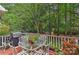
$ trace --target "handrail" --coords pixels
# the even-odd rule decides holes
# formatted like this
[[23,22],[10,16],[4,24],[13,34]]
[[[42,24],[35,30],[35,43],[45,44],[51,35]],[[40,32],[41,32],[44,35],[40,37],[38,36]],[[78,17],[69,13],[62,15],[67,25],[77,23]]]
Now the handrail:
[[79,37],[74,37],[66,36],[62,36],[52,35],[48,35],[46,36],[56,37],[67,38],[75,38],[79,39]]

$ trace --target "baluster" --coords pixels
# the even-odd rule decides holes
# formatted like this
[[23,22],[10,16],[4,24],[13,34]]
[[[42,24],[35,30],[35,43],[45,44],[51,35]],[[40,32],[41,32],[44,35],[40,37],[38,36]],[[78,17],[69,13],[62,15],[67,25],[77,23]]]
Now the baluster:
[[0,37],[0,47],[2,45],[1,41],[2,39],[1,35]]
[[53,37],[53,46],[55,46],[55,37]]
[[52,46],[54,46],[53,41],[54,43],[54,37],[52,35]]
[[50,41],[51,47],[52,45],[52,37],[51,35]]
[[56,40],[58,40],[58,46],[60,50],[60,37]]
[[60,50],[63,45],[61,44],[62,42],[62,37],[60,37]]
[[52,36],[49,36],[49,43],[47,44],[50,44],[50,37]]
[[49,41],[49,35],[47,38],[47,45]]
[[5,46],[4,51],[5,53],[6,45],[6,35],[4,38],[4,48]]
[[50,42],[51,44],[51,36],[48,38],[50,38],[49,41],[50,46],[51,46]]
[[49,35],[47,39],[47,44],[49,44]]
[[59,45],[60,50],[61,48],[61,38],[60,36]]
[[3,45],[3,35],[2,37],[2,47]]
[[58,39],[58,47],[60,50],[60,36]]
[[56,37],[56,47],[58,47],[58,42],[57,41],[58,37]]
[[56,47],[56,38],[55,36],[54,43],[54,47]]

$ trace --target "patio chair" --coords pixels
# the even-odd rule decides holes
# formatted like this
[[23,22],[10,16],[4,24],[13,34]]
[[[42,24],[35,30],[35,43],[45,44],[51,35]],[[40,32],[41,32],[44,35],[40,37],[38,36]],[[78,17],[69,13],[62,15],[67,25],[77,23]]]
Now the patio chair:
[[[38,38],[38,40],[35,42],[36,47],[32,49],[31,48],[28,48],[30,46],[28,45],[28,38],[29,38],[29,35],[26,36],[26,38],[23,35],[21,41],[19,44],[23,49],[26,52],[23,53],[28,54],[28,55],[46,55],[49,49],[49,47],[48,47],[50,44],[46,45],[47,37],[46,35],[40,35],[40,37]],[[47,49],[45,53],[42,49],[41,51],[38,51],[38,49],[42,48],[44,45],[46,49]],[[26,39],[26,40],[25,39]]]
[[22,36],[19,41],[19,44],[17,44],[23,48],[23,50],[27,51],[29,48],[28,41],[29,35],[27,33],[26,36]]
[[30,34],[26,34],[26,36],[22,36],[20,40],[19,45],[20,46],[23,48],[23,52],[22,53],[26,55],[26,54],[30,55],[34,53],[29,53],[29,51],[33,51],[32,50],[29,45],[28,43],[29,35]]

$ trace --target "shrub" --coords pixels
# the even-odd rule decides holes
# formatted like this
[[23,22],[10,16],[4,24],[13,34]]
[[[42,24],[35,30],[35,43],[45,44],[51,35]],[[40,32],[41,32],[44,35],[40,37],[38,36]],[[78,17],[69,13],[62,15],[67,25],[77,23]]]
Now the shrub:
[[69,55],[77,55],[79,53],[79,49],[75,42],[75,39],[71,39],[70,42],[66,41],[67,42],[64,42],[62,51],[63,51],[64,54]]
[[39,39],[39,35],[29,35],[29,40],[32,40],[34,42],[38,40]]
[[0,22],[0,35],[5,35],[9,33],[10,31],[10,30],[9,26],[8,26],[4,24],[1,24]]

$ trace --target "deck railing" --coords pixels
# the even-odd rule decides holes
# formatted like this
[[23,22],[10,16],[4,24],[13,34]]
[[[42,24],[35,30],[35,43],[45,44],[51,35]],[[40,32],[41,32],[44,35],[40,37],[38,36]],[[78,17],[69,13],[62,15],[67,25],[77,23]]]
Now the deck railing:
[[[79,37],[75,37],[63,36],[50,35],[43,35],[45,36],[41,38],[44,39],[46,39],[46,44],[50,44],[50,46],[52,46],[57,47],[61,49],[61,48],[63,45],[63,40],[65,40],[69,42],[71,39],[75,39],[76,40],[76,44],[79,45]],[[5,41],[6,43],[9,42],[10,37],[6,36],[0,36],[0,47],[4,45]],[[41,36],[42,36],[42,35],[41,34]]]
[[63,43],[64,41],[62,40],[66,40],[68,42],[72,39],[74,39],[77,45],[79,45],[79,37],[73,37],[63,36],[59,36],[51,35],[47,35],[47,44],[52,43],[49,45],[60,48],[61,49],[63,45]]
[[10,40],[10,37],[8,36],[0,36],[0,47],[4,46],[5,43],[5,46],[7,42],[8,44]]

